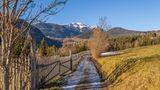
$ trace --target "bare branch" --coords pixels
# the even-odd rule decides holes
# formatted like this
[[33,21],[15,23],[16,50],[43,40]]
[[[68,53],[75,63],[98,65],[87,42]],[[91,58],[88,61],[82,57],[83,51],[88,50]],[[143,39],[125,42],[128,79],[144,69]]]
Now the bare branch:
[[13,18],[16,12],[17,4],[18,4],[18,0],[14,0],[14,5],[12,11],[11,9],[10,17],[12,17]]
[[107,21],[107,18],[105,17],[101,17],[99,18],[98,27],[101,29],[107,31],[110,27],[110,26]]
[[19,9],[16,17],[16,20],[18,20],[22,14],[23,13],[24,13],[27,8],[32,1],[33,0],[29,0],[23,7],[24,8]]
[[[43,2],[40,2],[43,0],[0,0],[0,21],[1,25],[0,29],[1,45],[1,59],[0,65],[4,70],[4,74],[3,78],[5,78],[5,81],[4,79],[3,83],[4,84],[2,90],[9,90],[10,85],[13,77],[13,72],[12,73],[13,68],[15,68],[20,69],[20,71],[15,70],[17,71],[14,74],[18,74],[17,72],[21,72],[20,76],[22,75],[23,78],[22,72],[23,68],[22,66],[25,64],[22,58],[19,58],[18,60],[19,64],[18,62],[15,67],[11,65],[14,60],[12,56],[14,48],[15,42],[22,36],[26,37],[25,38],[29,37],[27,35],[27,33],[30,33],[30,29],[33,27],[31,25],[35,22],[39,20],[43,17],[47,18],[48,16],[57,14],[59,12],[64,8],[59,8],[60,5],[65,5],[65,4],[67,0],[47,0],[50,2],[44,5]],[[29,42],[29,43],[32,48],[30,51],[32,59],[36,60],[35,53],[35,49],[33,46],[33,40],[31,37],[31,42]],[[24,48],[27,46],[24,44],[28,43],[27,40],[29,39],[25,39],[24,43],[23,41],[22,53],[19,54],[21,54],[20,57],[23,57],[23,54]],[[30,59],[27,64],[27,65],[36,62],[30,62]],[[40,4],[40,6],[39,7],[37,2],[41,3]],[[30,73],[33,73],[31,70]],[[31,79],[30,75],[29,78]],[[25,87],[24,85],[23,89]]]

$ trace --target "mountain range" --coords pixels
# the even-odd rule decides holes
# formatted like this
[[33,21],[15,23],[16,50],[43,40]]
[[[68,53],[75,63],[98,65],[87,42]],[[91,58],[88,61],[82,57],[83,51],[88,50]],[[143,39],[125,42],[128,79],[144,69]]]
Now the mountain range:
[[134,36],[132,35],[137,35],[142,32],[138,31],[132,30],[130,30],[119,27],[115,27],[113,28],[112,28],[107,31],[109,35],[114,36],[114,37],[117,36],[125,36],[123,35],[127,36],[126,35]]
[[[31,25],[30,28],[30,30],[29,30],[32,37],[33,37],[33,41],[34,41],[36,46],[39,46],[40,43],[43,38],[49,46],[52,46],[53,45],[57,47],[61,47],[62,46],[62,42],[58,40],[54,39],[51,39],[45,36],[40,30],[41,29],[39,29],[33,25]],[[19,30],[23,29],[22,30],[28,26],[29,24],[24,20],[19,20],[18,24],[16,26]],[[24,35],[28,33],[26,32],[24,32]]]
[[[46,37],[54,39],[57,38],[69,38],[76,37],[85,39],[89,38],[92,34],[92,29],[97,26],[89,26],[85,24],[79,22],[77,23],[72,23],[68,25],[61,25],[49,23],[40,23],[33,25],[36,27],[43,33]],[[116,28],[111,28],[111,29],[107,31],[109,35],[114,36],[132,35],[136,35],[140,33],[140,31],[130,30],[125,29],[120,27],[114,27]]]
[[70,38],[81,34],[86,32],[90,32],[92,29],[93,28],[89,27],[86,25],[82,23],[72,23],[68,25],[62,25],[47,23],[40,23],[33,25],[38,28],[44,35],[50,38]]
[[38,46],[39,46],[40,43],[43,38],[49,46],[52,46],[53,45],[57,47],[61,47],[62,46],[62,42],[58,40],[54,39],[51,39],[45,36],[39,29],[34,26],[32,26],[30,30],[32,36],[34,41],[35,41],[37,47]]
[[[135,35],[133,36],[138,35],[142,32],[139,31],[129,30],[119,27],[115,27],[113,28],[112,28],[107,31],[105,32],[107,32],[109,36],[113,37],[124,36],[132,36]],[[87,39],[91,37],[93,32],[91,31],[89,32],[83,33],[79,35],[75,36],[78,38]]]
[[[87,39],[91,37],[92,35],[92,29],[97,26],[89,26],[85,24],[79,22],[77,23],[73,23],[66,25],[62,25],[50,23],[39,23],[35,24],[32,26],[33,30],[31,30],[34,38],[37,43],[40,43],[41,39],[44,38],[45,38],[46,42],[50,45],[54,45],[58,47],[60,47],[62,44],[62,40],[66,38],[70,38],[75,37],[83,39]],[[128,35],[139,35],[141,32],[140,31],[130,30],[119,27],[116,27],[109,29],[107,32],[109,35],[114,37]]]

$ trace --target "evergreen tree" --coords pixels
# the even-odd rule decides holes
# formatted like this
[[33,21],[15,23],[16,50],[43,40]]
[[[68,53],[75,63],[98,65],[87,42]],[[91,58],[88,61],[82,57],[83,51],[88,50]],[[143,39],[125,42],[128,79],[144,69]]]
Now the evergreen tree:
[[39,56],[46,56],[47,54],[47,49],[48,45],[46,43],[44,37],[41,41],[40,45],[38,50]]
[[13,49],[12,54],[13,58],[18,58],[20,56],[24,43],[24,39],[25,38],[21,37],[17,40],[18,41],[13,44]]

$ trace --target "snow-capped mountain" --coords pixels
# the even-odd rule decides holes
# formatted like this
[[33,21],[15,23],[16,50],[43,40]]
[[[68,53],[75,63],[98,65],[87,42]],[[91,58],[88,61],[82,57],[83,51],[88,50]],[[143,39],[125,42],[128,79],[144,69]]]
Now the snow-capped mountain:
[[71,23],[69,26],[78,30],[81,32],[86,32],[91,31],[91,30],[90,26],[87,26],[86,24],[79,22],[75,23]]
[[87,27],[88,26],[80,22],[76,22],[78,23],[71,23],[70,26],[71,26],[82,29],[83,28]]
[[72,23],[68,25],[63,25],[48,23],[39,23],[35,25],[38,29],[40,29],[43,34],[48,37],[53,38],[64,38],[73,37],[81,34],[87,32],[89,32],[93,29],[89,26],[88,26],[85,24],[79,22],[77,23]]

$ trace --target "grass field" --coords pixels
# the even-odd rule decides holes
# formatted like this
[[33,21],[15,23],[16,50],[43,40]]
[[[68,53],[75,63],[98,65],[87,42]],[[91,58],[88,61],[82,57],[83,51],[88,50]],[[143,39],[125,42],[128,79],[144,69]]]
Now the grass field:
[[105,72],[106,73],[105,77],[108,84],[108,85],[107,89],[112,90],[160,90],[160,45],[156,45],[154,46],[149,46],[134,48],[124,50],[120,51],[125,53],[124,54],[116,56],[104,57],[100,58],[97,60],[98,62],[101,66],[101,70]]

